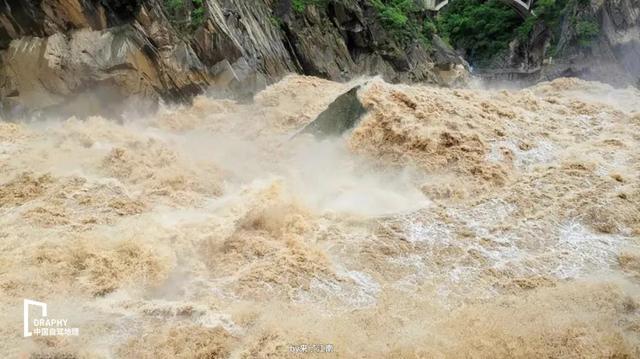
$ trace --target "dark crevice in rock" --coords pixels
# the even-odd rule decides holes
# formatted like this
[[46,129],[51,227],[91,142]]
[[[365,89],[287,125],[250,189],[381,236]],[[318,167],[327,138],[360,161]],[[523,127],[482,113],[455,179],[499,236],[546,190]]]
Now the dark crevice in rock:
[[108,17],[110,26],[117,26],[135,19],[141,8],[142,2],[139,0],[100,0],[101,5],[107,10],[106,13]]
[[[11,24],[11,26],[18,36],[44,36],[44,15],[40,6],[42,0],[0,0],[0,16],[5,16]],[[9,33],[7,30],[5,33]]]

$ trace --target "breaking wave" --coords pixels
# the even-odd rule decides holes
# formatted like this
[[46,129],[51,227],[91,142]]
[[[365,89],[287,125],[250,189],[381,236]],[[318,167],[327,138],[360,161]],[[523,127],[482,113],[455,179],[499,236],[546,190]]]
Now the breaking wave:
[[[561,79],[520,90],[449,89],[388,84],[378,79],[360,80],[359,98],[368,111],[358,126],[341,138],[318,139],[305,135],[289,138],[326,108],[335,97],[354,86],[294,75],[262,91],[250,105],[200,96],[189,107],[164,107],[151,116],[126,115],[123,122],[100,117],[37,122],[0,122],[0,301],[3,305],[0,351],[10,357],[26,354],[56,357],[191,358],[296,357],[288,348],[304,343],[333,344],[336,357],[399,358],[640,357],[640,92],[572,79]],[[22,339],[22,298],[38,298],[81,329],[80,337]]]

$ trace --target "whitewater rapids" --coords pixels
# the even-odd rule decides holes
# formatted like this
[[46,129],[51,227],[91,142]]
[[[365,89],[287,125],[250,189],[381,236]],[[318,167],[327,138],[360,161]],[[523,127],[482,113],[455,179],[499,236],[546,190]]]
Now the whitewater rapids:
[[[339,139],[289,138],[318,115],[337,96],[355,85],[292,75],[262,91],[250,105],[200,96],[188,107],[164,107],[152,115],[126,115],[123,121],[99,117],[31,122],[0,120],[0,328],[1,357],[94,358],[247,358],[314,357],[365,358],[567,358],[640,357],[640,91],[563,78],[522,90],[454,89],[387,84],[377,78],[365,82],[358,96],[369,112],[352,132]],[[78,337],[22,337],[22,302],[25,297],[46,302],[53,316],[66,319],[81,331]],[[332,354],[298,354],[290,350],[302,344],[333,344]]]

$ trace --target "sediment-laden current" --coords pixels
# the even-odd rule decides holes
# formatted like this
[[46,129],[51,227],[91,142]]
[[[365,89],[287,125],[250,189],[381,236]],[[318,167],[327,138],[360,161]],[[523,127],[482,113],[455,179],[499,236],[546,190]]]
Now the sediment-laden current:
[[[291,137],[352,85],[292,75],[262,91],[248,104],[199,96],[190,107],[164,107],[152,115],[125,115],[123,121],[100,117],[32,122],[0,122],[0,349],[3,357],[104,358],[263,358],[300,357],[301,344],[331,344],[332,352],[307,356],[347,358],[463,358],[640,357],[640,91],[565,78],[519,90],[453,89],[388,84],[376,78],[362,83],[358,96],[368,111],[356,128],[341,138],[318,139],[305,135]],[[24,298],[47,302],[50,317],[67,319],[80,335],[22,337]]]

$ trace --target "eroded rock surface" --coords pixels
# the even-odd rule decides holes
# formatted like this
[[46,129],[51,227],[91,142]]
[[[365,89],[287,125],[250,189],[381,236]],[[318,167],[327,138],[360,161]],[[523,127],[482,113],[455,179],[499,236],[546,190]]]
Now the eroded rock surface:
[[[162,0],[113,1],[47,0],[1,0],[0,5],[0,96],[3,109],[48,109],[88,103],[95,107],[104,107],[104,99],[125,99],[134,96],[153,100],[184,101],[210,87],[239,95],[251,94],[289,73],[296,72],[316,75],[335,80],[346,80],[358,75],[381,75],[389,81],[411,81],[449,84],[456,81],[466,73],[463,61],[441,43],[429,50],[419,41],[402,44],[385,30],[369,2],[364,0],[332,1],[322,5],[308,5],[303,11],[295,10],[290,0],[205,0],[202,5],[203,21],[196,21],[192,11],[175,18]],[[88,89],[102,91],[100,96],[89,97]]]
[[[509,80],[524,80],[531,82],[554,79],[560,77],[579,77],[583,79],[601,81],[620,87],[632,85],[640,86],[640,0],[594,0],[589,2],[576,2],[568,4],[561,19],[560,30],[558,34],[541,23],[536,24],[527,39],[515,39],[504,53],[496,57],[488,68],[482,71],[484,76],[490,79]],[[581,38],[579,22],[596,27],[593,37],[588,39]]]

